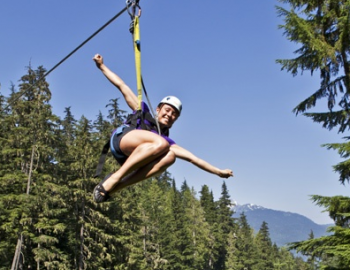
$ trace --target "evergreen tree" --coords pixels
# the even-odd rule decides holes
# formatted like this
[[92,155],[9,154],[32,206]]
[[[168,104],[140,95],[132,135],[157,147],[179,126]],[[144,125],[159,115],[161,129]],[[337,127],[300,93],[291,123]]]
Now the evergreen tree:
[[187,236],[188,237],[184,238],[189,240],[188,244],[185,243],[183,253],[185,257],[185,261],[186,269],[194,269],[192,270],[201,269],[205,269],[207,262],[207,258],[211,251],[209,247],[211,243],[210,234],[210,226],[206,220],[204,216],[204,211],[196,197],[196,192],[188,187],[185,180],[181,188],[183,208],[184,208],[184,225],[183,223],[184,230]]
[[252,269],[256,269],[257,270],[261,269],[272,270],[273,268],[273,253],[272,244],[269,233],[269,229],[267,223],[264,221],[261,226],[260,229],[255,238],[255,243],[257,248],[257,252],[258,256],[257,263]]
[[230,270],[232,270],[237,269],[238,263],[238,254],[237,243],[236,245],[237,238],[236,233],[231,233],[228,235],[227,244],[227,255],[225,263],[225,269]]
[[238,252],[238,256],[237,269],[252,269],[256,263],[257,257],[257,249],[254,243],[254,232],[248,223],[246,216],[243,212],[238,220],[239,229],[238,227],[236,244]]
[[211,235],[211,228],[210,224],[206,221],[205,216],[204,210],[201,206],[199,201],[197,200],[196,195],[197,195],[194,189],[192,187],[191,192],[191,201],[190,208],[186,211],[189,212],[189,217],[191,228],[190,226],[192,237],[192,243],[194,247],[194,252],[193,269],[206,269],[208,264],[207,265],[207,260],[212,252],[210,247],[213,245]]
[[278,251],[278,256],[273,258],[274,262],[273,263],[273,269],[290,270],[304,270],[308,269],[306,263],[301,260],[295,259],[293,255],[284,247],[283,247]]
[[172,188],[171,187],[172,180],[171,175],[168,171],[164,171],[160,176],[156,176],[155,179],[157,180],[158,184],[163,191],[164,192],[170,191],[168,190]]
[[322,260],[319,264],[322,269],[349,269],[350,265],[350,231],[349,226],[350,214],[350,198],[342,196],[327,197],[314,195],[313,200],[319,205],[325,207],[330,214],[330,217],[335,221],[335,226],[330,227],[328,230],[334,234],[314,239],[311,238],[305,241],[298,242],[290,244],[290,248],[295,249],[304,255],[308,255],[312,258],[319,258]]
[[222,229],[224,234],[228,234],[234,227],[234,220],[232,217],[234,213],[233,209],[232,211],[232,206],[233,206],[231,202],[229,192],[228,190],[225,182],[223,182],[222,187],[221,197],[219,199],[217,203],[218,205],[218,217],[217,217]]
[[142,206],[142,202],[144,202],[144,197],[147,193],[147,189],[145,181],[143,182],[126,188],[115,194],[115,198],[111,202],[112,205],[107,214],[107,217],[115,216],[114,221],[117,230],[111,232],[110,237],[114,237],[116,240],[116,244],[115,248],[108,250],[114,258],[114,263],[109,266],[117,269],[129,269],[134,270],[143,269],[147,269],[152,263],[148,254],[150,250],[148,246],[148,237],[146,225],[148,227],[148,213],[143,210],[147,206]]
[[348,101],[348,94],[350,90],[350,65],[349,61],[350,37],[350,17],[349,0],[337,1],[331,1],[323,0],[319,1],[279,0],[290,5],[292,10],[288,11],[280,7],[277,8],[280,16],[284,17],[285,25],[279,26],[286,31],[283,33],[292,41],[303,45],[295,52],[299,56],[293,59],[283,60],[280,59],[276,62],[282,65],[282,70],[285,69],[295,75],[300,71],[310,70],[312,75],[316,70],[320,70],[321,84],[320,88],[311,96],[299,104],[294,110],[295,113],[303,112],[315,106],[317,101],[322,98],[327,97],[328,101],[328,106],[331,111],[334,108],[337,96],[340,95],[338,105],[342,110],[330,113],[317,113],[305,114],[317,122],[323,123],[324,127],[331,128],[340,125],[339,131],[344,132],[349,124],[347,118],[349,108]]
[[174,270],[186,269],[185,262],[186,258],[183,254],[184,249],[189,242],[189,239],[183,227],[184,219],[184,211],[182,203],[181,194],[176,188],[175,180],[173,178],[170,200],[170,207],[172,219],[172,224],[169,228],[172,234],[170,237],[166,237],[169,239],[166,245],[166,249],[167,259],[169,264],[167,269],[176,269]]
[[107,118],[110,119],[112,126],[115,128],[119,126],[124,122],[126,117],[125,118],[126,111],[120,109],[118,104],[119,98],[115,98],[117,99],[110,99],[110,103],[106,105],[106,108],[110,107],[110,110],[109,108],[108,113]]
[[57,124],[58,118],[52,114],[51,107],[49,103],[51,96],[48,83],[43,78],[45,71],[43,67],[33,70],[29,65],[27,69],[28,73],[21,78],[18,93],[14,88],[8,101],[10,105],[6,120],[9,124],[6,131],[2,135],[3,147],[1,151],[2,161],[11,160],[12,162],[2,165],[1,182],[3,188],[0,196],[0,200],[6,205],[7,216],[2,227],[13,229],[6,229],[9,239],[13,244],[13,236],[17,236],[17,245],[13,252],[12,268],[39,268],[45,266],[54,269],[67,269],[67,255],[58,244],[61,233],[65,230],[65,225],[61,221],[66,211],[59,195],[63,188],[58,185],[52,173],[56,170],[55,159],[55,150],[57,146]]
[[217,259],[219,251],[217,238],[221,235],[220,228],[217,217],[218,215],[218,211],[216,207],[216,203],[214,202],[214,198],[213,194],[209,189],[207,185],[203,185],[200,192],[201,196],[200,197],[200,204],[204,211],[205,220],[207,221],[210,227],[208,238],[208,252],[205,259],[206,264],[204,269],[214,269],[214,264]]
[[[349,129],[350,125],[349,118],[349,105],[348,98],[350,91],[350,63],[349,59],[350,43],[350,0],[336,1],[312,1],[284,0],[280,2],[290,4],[291,11],[278,7],[279,14],[284,18],[285,24],[281,26],[285,31],[286,36],[292,41],[302,45],[295,53],[299,55],[294,59],[276,61],[282,65],[282,69],[285,69],[295,75],[300,71],[310,70],[311,74],[319,69],[321,81],[319,90],[299,104],[294,110],[295,114],[302,113],[316,122],[321,123],[325,128],[332,129],[338,126],[338,131],[342,133]],[[349,243],[347,239],[350,229],[346,223],[350,214],[349,202],[350,198],[337,196],[331,197],[313,196],[313,200],[318,204],[325,206],[336,222],[336,226],[330,228],[334,235],[304,241],[292,244],[291,246],[304,254],[311,254],[312,258],[321,258],[320,266],[324,269],[350,269],[348,248]],[[349,162],[350,150],[349,136],[345,143],[331,144],[324,145],[330,149],[334,149],[346,160],[334,166],[335,171],[339,172],[340,176],[339,181],[343,184],[349,182],[350,176]],[[308,110],[316,106],[316,101],[327,97],[329,111],[321,113],[304,113]]]
[[166,210],[166,193],[161,188],[156,180],[154,178],[148,186],[148,180],[140,183],[143,187],[140,193],[141,200],[140,204],[142,225],[142,238],[143,248],[140,260],[144,259],[147,264],[144,269],[163,269],[164,264],[166,264],[167,260],[163,258],[162,240],[161,239],[166,230],[163,226],[163,222],[168,218],[168,213]]
[[[319,259],[315,257],[312,255],[312,251],[309,255],[308,253],[309,256],[307,260],[307,262],[310,268],[311,269],[313,270],[318,268],[317,263],[317,259]],[[314,239],[314,234],[312,230],[311,231],[308,238],[309,240]]]
[[96,183],[96,179],[91,178],[94,174],[100,148],[100,142],[96,141],[91,121],[82,116],[75,128],[75,132],[76,136],[74,144],[70,149],[70,155],[73,161],[70,165],[70,169],[75,177],[69,181],[69,187],[72,192],[70,204],[72,208],[73,219],[75,220],[74,235],[75,243],[74,250],[76,265],[76,269],[94,269],[102,265],[107,268],[111,268],[116,262],[112,255],[112,251],[118,251],[120,247],[120,231],[121,227],[118,221],[118,216],[115,214],[118,210],[113,203],[109,203],[97,205],[93,202],[92,195],[92,191]]
[[217,217],[217,221],[219,225],[219,231],[220,233],[216,235],[218,252],[218,256],[219,256],[216,260],[215,265],[215,269],[225,269],[225,264],[227,252],[227,240],[230,233],[235,231],[235,227],[234,220],[232,216],[233,214],[232,205],[227,187],[224,181],[222,187],[221,197],[219,199],[217,203],[218,207],[217,213],[218,213]]
[[181,251],[183,258],[183,264],[188,270],[192,270],[194,265],[194,261],[196,254],[196,246],[195,246],[197,230],[194,228],[193,223],[196,222],[194,216],[193,209],[195,205],[191,191],[185,179],[182,185],[180,193],[181,195],[181,202],[183,211],[181,231]]
[[[92,230],[93,240],[93,248],[100,260],[95,261],[96,266],[101,265],[105,268],[110,269],[139,269],[145,263],[143,259],[140,259],[140,254],[143,254],[143,246],[140,242],[141,236],[141,215],[139,198],[142,191],[142,186],[136,185],[116,193],[115,198],[108,203],[96,205],[93,202],[89,211],[92,215],[88,224]],[[101,150],[108,139],[115,126],[120,124],[120,119],[124,118],[123,111],[119,110],[117,100],[113,100],[112,109],[109,110],[108,120],[107,122],[100,111],[93,125],[94,132],[91,133],[91,140],[94,146],[94,155],[92,168],[95,169]],[[106,158],[102,173],[102,178],[109,173],[114,172],[119,168],[119,164],[115,160],[110,152],[109,152]],[[95,269],[91,261],[88,266]],[[95,183],[93,185],[89,191],[91,192]]]
[[206,219],[209,224],[214,224],[216,220],[216,207],[214,202],[214,198],[212,192],[210,192],[208,187],[207,185],[203,185],[201,190],[200,193],[201,194],[200,199],[201,206],[203,207]]

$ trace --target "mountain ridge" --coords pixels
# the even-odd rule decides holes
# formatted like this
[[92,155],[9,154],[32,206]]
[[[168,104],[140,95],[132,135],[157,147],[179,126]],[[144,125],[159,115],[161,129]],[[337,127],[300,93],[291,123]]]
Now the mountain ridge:
[[269,230],[271,240],[278,246],[284,246],[292,242],[307,240],[312,230],[315,238],[327,235],[327,228],[334,224],[318,224],[306,217],[300,214],[278,210],[269,209],[262,206],[251,204],[245,204],[243,205],[235,204],[232,209],[236,213],[232,214],[234,218],[239,218],[243,212],[247,218],[248,223],[254,230],[256,234],[259,230],[264,220],[267,223]]

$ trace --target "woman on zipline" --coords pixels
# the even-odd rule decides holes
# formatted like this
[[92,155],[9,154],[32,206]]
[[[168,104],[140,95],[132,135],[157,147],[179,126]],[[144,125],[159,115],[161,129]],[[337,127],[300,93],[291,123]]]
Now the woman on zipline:
[[119,76],[112,72],[104,63],[102,55],[96,54],[93,58],[97,66],[111,83],[119,89],[129,107],[133,110],[133,114],[128,116],[135,119],[128,122],[129,124],[123,126],[122,130],[118,129],[112,134],[110,147],[113,155],[121,166],[116,172],[105,177],[94,189],[93,195],[96,202],[104,202],[109,198],[111,194],[128,186],[164,172],[170,166],[175,162],[176,158],[182,159],[192,163],[201,169],[219,176],[225,179],[234,175],[231,169],[219,169],[192,154],[192,153],[176,144],[173,140],[168,137],[169,130],[180,115],[182,108],[180,100],[172,96],[165,97],[159,104],[156,109],[156,115],[161,132],[159,136],[155,123],[155,119],[149,117],[149,108],[145,103],[141,103],[142,113],[148,116],[141,120],[135,121],[139,103],[138,98]]

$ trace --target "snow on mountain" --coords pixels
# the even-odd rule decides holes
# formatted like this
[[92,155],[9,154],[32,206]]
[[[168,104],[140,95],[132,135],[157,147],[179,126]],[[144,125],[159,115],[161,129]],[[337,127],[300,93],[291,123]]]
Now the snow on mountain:
[[264,220],[268,225],[271,240],[279,246],[283,246],[289,243],[297,241],[307,240],[312,230],[315,238],[322,236],[327,235],[326,228],[332,225],[320,225],[315,223],[305,216],[295,213],[268,209],[258,205],[248,204],[241,205],[237,204],[232,208],[235,212],[233,216],[238,219],[243,212],[247,218],[248,223],[257,233],[259,230]]

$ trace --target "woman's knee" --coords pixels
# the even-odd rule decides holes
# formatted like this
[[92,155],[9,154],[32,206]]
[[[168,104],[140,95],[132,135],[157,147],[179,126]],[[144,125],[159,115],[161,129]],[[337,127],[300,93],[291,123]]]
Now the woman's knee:
[[138,130],[134,130],[126,134],[121,140],[119,146],[122,152],[129,156],[136,150],[136,152],[144,151],[148,152],[151,156],[159,156],[169,151],[170,146],[168,142],[163,138],[159,136],[148,131]]
[[156,154],[161,154],[169,152],[170,146],[169,144],[164,138],[160,137],[153,142],[154,152]]
[[168,151],[164,158],[163,159],[166,166],[170,166],[175,163],[176,159],[175,153],[172,151]]

